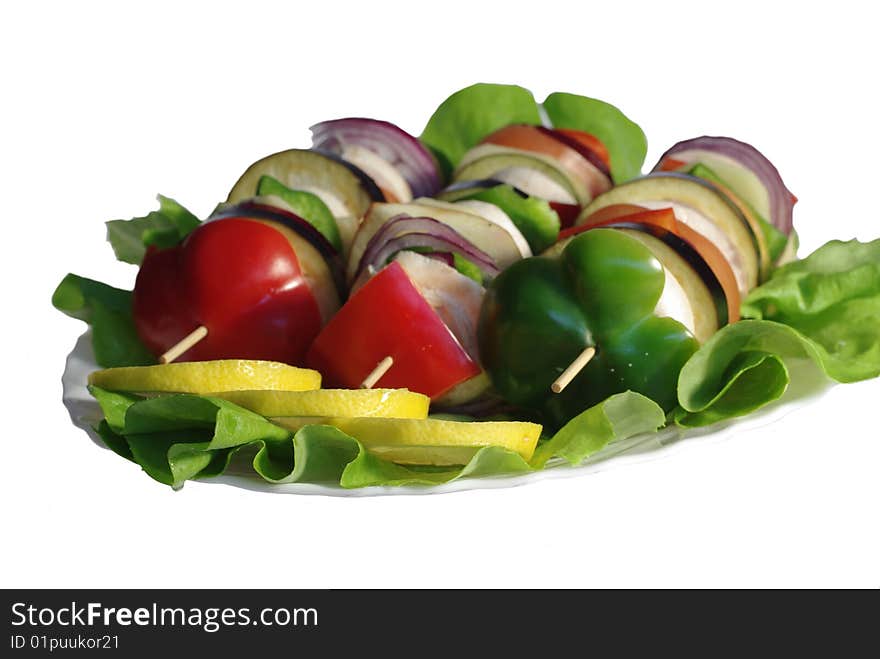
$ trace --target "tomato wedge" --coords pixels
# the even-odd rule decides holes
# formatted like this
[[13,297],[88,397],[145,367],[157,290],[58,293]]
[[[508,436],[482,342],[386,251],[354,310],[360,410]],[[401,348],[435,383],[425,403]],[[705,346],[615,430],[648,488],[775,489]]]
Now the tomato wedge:
[[479,374],[482,370],[468,355],[435,311],[418,290],[399,263],[393,262],[384,268],[355,293],[319,334],[309,350],[305,363],[322,373],[324,384],[329,387],[357,388],[382,360],[390,356],[393,360],[392,365],[374,386],[378,388],[405,388],[436,399],[456,385]]
[[675,222],[674,214],[668,208],[653,212],[641,206],[633,204],[614,204],[598,210],[584,220],[583,224],[569,228],[561,232],[559,236],[560,240],[572,237],[582,232],[586,228],[591,228],[617,221],[623,221],[624,217],[632,224],[642,217],[647,217],[651,223],[662,222],[665,229],[672,230],[672,226]]
[[507,147],[544,155],[556,160],[569,176],[584,183],[593,198],[611,187],[611,182],[607,175],[577,149],[554,136],[554,131],[539,127],[522,124],[515,124],[504,127],[484,138],[483,143]]
[[561,228],[566,229],[574,226],[582,208],[576,204],[568,204],[560,202],[551,202],[549,204],[553,210],[557,213],[560,219],[560,224]]
[[566,129],[556,128],[552,131],[578,143],[591,151],[605,164],[606,168],[610,168],[610,156],[606,146],[598,138],[591,134],[586,132],[572,129]]

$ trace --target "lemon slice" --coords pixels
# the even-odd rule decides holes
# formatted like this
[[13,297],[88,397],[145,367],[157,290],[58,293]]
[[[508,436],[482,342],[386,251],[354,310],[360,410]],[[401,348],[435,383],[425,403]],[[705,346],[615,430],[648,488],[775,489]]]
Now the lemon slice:
[[430,400],[427,396],[404,389],[321,389],[310,391],[232,391],[209,394],[226,400],[264,416],[283,417],[380,417],[410,419],[423,419],[427,417]]
[[542,429],[540,425],[524,422],[466,422],[430,419],[335,418],[307,419],[276,417],[271,421],[295,431],[308,423],[321,423],[334,426],[358,440],[370,451],[387,459],[401,464],[456,465],[466,464],[481,447],[496,446],[512,450],[528,461],[532,456]]
[[277,362],[248,360],[216,360],[196,362],[182,362],[151,366],[111,368],[90,373],[89,384],[113,391],[182,393],[203,394],[215,391],[251,390],[275,390],[298,391],[318,389],[321,383],[321,374],[314,370],[298,368]]

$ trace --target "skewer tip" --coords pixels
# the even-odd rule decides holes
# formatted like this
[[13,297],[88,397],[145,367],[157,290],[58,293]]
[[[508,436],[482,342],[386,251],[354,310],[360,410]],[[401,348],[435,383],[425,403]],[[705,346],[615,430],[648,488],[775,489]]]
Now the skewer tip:
[[395,362],[391,356],[384,357],[363,381],[360,386],[362,389],[371,389],[387,372]]
[[551,391],[556,394],[561,393],[589,362],[596,355],[596,348],[593,346],[587,346],[551,385]]
[[194,330],[180,341],[160,356],[158,360],[160,364],[167,364],[172,362],[207,336],[208,331],[205,326],[201,325]]

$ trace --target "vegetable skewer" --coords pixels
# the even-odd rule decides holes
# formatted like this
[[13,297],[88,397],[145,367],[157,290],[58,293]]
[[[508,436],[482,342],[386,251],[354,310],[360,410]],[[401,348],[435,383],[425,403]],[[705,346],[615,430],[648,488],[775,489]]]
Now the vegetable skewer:
[[[816,305],[865,297],[862,283],[849,278],[852,265],[877,264],[876,247],[835,242],[818,257],[782,270],[777,267],[794,257],[798,239],[791,228],[792,196],[771,163],[751,146],[728,138],[702,137],[670,148],[649,176],[640,176],[646,150],[645,134],[613,106],[581,96],[554,93],[544,101],[544,127],[531,94],[518,86],[476,85],[451,96],[433,116],[421,140],[384,121],[346,118],[316,125],[312,149],[288,149],[253,163],[205,223],[167,197],[149,217],[108,223],[108,238],[121,261],[142,266],[133,293],[69,275],[52,298],[58,308],[93,325],[97,363],[124,368],[94,373],[88,381],[105,410],[104,435],[109,445],[165,483],[214,474],[239,446],[264,443],[253,468],[271,482],[338,479],[342,486],[444,482],[465,472],[401,471],[401,465],[468,466],[466,475],[537,470],[553,455],[575,464],[614,438],[617,418],[652,417],[638,427],[647,432],[667,423],[703,425],[751,411],[781,395],[789,379],[780,358],[806,348],[836,380],[876,376],[873,346]],[[539,420],[579,445],[595,428],[593,413],[606,416],[610,435],[577,450],[552,437],[533,461],[540,425],[426,419],[430,405],[464,416]],[[187,428],[221,422],[224,430],[207,449],[169,437],[169,421]],[[853,305],[854,325],[874,327],[872,307]],[[773,277],[763,294],[752,289]],[[280,364],[311,364],[313,371]]]

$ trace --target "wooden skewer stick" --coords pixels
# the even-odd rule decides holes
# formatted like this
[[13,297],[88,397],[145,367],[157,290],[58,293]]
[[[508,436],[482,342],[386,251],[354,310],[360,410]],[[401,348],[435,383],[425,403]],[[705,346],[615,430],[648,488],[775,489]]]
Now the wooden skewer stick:
[[192,347],[207,336],[209,330],[204,326],[199,326],[193,331],[159,357],[159,364],[166,364],[175,360]]
[[362,389],[370,389],[381,379],[394,363],[392,356],[385,356],[363,381],[360,386]]
[[553,393],[561,393],[568,385],[589,362],[593,358],[596,353],[595,347],[591,346],[584,349],[579,355],[550,386]]

